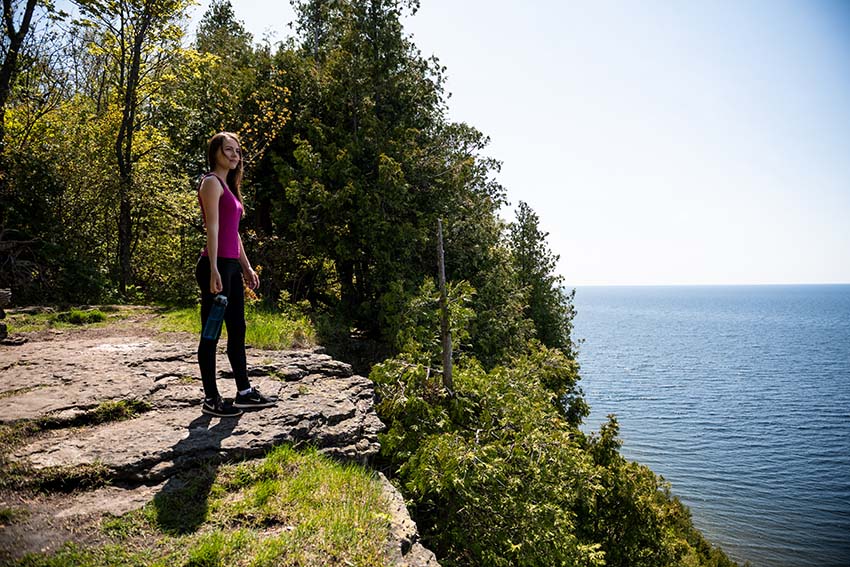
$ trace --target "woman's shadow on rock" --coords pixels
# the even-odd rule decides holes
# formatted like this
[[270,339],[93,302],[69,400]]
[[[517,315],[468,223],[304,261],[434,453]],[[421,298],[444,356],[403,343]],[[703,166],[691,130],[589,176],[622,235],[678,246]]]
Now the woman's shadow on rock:
[[[215,480],[218,468],[222,461],[221,448],[222,440],[231,435],[239,421],[238,417],[220,419],[204,414],[193,420],[188,426],[189,435],[177,443],[172,449],[172,458],[177,472],[171,475],[153,500],[154,514],[153,521],[159,530],[168,535],[180,535],[194,532],[206,521],[210,491]],[[214,419],[218,419],[218,423],[209,426]]]

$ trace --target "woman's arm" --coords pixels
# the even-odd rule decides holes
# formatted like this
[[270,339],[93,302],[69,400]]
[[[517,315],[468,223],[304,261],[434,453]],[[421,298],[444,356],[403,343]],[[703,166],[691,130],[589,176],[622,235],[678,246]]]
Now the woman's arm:
[[207,247],[207,252],[210,264],[210,292],[217,295],[223,288],[220,274],[217,267],[219,223],[219,201],[223,192],[222,187],[213,176],[208,176],[202,182],[199,192],[205,220]]
[[242,242],[241,235],[239,235],[239,243],[240,255],[239,260],[243,273],[243,277],[250,289],[257,289],[259,285],[259,279],[257,273],[253,270],[245,252]]

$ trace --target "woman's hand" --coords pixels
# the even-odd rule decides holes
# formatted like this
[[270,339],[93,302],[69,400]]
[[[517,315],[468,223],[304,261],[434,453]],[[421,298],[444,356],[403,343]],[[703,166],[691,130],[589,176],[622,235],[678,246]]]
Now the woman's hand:
[[221,292],[223,288],[221,276],[217,269],[213,268],[211,271],[210,280],[210,292],[213,294],[217,294]]
[[243,278],[250,289],[255,290],[259,287],[259,278],[257,273],[250,267],[243,271]]

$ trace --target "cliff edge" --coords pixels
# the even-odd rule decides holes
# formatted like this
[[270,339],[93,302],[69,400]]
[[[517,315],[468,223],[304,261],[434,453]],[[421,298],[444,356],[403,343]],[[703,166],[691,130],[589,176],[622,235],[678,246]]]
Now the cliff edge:
[[[180,476],[197,467],[259,459],[277,445],[310,446],[335,460],[367,465],[379,450],[377,435],[384,427],[374,411],[374,384],[318,349],[275,351],[248,349],[248,365],[252,383],[265,394],[280,398],[276,407],[242,414],[239,418],[218,419],[200,413],[202,392],[196,365],[196,341],[185,334],[164,334],[151,329],[142,316],[108,327],[34,333],[22,344],[0,346],[0,397],[4,401],[0,424],[11,430],[18,424],[40,423],[39,433],[13,444],[4,464],[7,475],[16,470],[46,478],[84,478],[89,470],[99,479],[87,491],[75,486],[26,494],[7,488],[0,492],[0,508],[24,511],[0,522],[0,562],[10,561],[28,552],[48,552],[71,540],[85,546],[104,517],[116,517],[140,508],[174,486]],[[438,565],[432,553],[423,548],[400,494],[378,473],[388,511],[387,542],[390,565],[413,567]],[[222,369],[230,369],[223,351],[219,353],[219,391],[232,397],[233,383]],[[134,408],[130,419],[112,420],[97,417],[105,411],[124,406]]]

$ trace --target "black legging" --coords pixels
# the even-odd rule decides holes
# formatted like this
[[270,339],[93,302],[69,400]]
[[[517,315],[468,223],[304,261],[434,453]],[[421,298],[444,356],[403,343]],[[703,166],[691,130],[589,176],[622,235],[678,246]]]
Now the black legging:
[[[224,317],[224,323],[227,330],[227,354],[236,382],[237,390],[245,390],[251,387],[247,375],[247,369],[245,345],[246,324],[244,314],[244,293],[241,267],[237,259],[219,258],[216,263],[221,277],[223,289],[220,293],[226,296],[228,301]],[[205,397],[213,399],[219,395],[216,383],[216,353],[218,340],[209,340],[201,338],[198,348],[198,359]],[[214,296],[210,291],[210,264],[208,256],[201,256],[196,268],[196,278],[201,291],[201,329],[205,325],[212,307]]]

